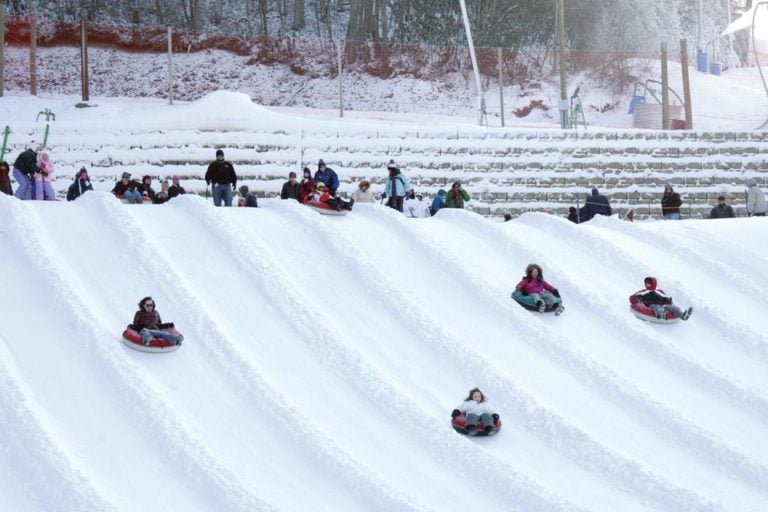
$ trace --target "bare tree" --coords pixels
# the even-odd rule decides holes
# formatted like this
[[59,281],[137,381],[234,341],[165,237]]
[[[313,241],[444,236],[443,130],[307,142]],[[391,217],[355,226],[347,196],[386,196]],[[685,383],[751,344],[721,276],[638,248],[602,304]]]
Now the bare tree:
[[293,19],[292,30],[297,31],[302,30],[305,26],[305,0],[295,0],[294,5]]

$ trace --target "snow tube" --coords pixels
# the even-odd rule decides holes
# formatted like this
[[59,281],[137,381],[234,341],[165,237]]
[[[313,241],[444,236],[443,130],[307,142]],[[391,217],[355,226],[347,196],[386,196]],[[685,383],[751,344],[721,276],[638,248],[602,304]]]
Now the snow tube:
[[305,204],[317,212],[323,215],[346,215],[350,210],[335,210],[327,203],[322,203],[319,201],[309,201],[303,204]]
[[[492,436],[498,433],[502,426],[501,418],[499,419],[493,424],[493,429],[489,431],[485,431],[482,423],[478,421],[476,425],[476,436]],[[452,418],[451,424],[455,431],[463,435],[467,435],[468,433],[466,426],[466,416],[462,412],[459,416]]]
[[[538,308],[535,303],[534,299],[530,296],[523,295],[520,291],[515,290],[510,296],[523,307],[528,310],[533,311],[538,311]],[[558,309],[563,300],[559,297],[556,297],[557,302],[554,304],[549,304],[545,310],[545,312],[553,312]]]
[[[120,195],[116,195],[115,197],[119,199],[123,204],[139,204],[137,203],[130,203],[126,200],[124,196]],[[152,204],[152,199],[147,196],[143,196],[142,199],[142,204]]]
[[666,318],[656,318],[655,311],[640,303],[630,304],[630,311],[639,319],[653,323],[664,324],[670,324],[679,322],[681,319],[671,312],[667,312]]
[[[121,339],[122,343],[128,347],[139,351],[148,352],[172,352],[180,347],[166,340],[154,338],[150,341],[149,345],[145,346],[142,342],[139,332],[134,329],[130,324],[123,333]],[[174,328],[161,329],[161,330],[175,335],[181,334]]]

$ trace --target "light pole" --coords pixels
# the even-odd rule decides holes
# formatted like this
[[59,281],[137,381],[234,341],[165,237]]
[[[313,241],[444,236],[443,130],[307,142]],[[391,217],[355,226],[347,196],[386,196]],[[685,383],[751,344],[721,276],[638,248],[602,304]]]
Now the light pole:
[[557,9],[559,48],[559,64],[561,92],[559,106],[561,124],[561,128],[565,129],[569,128],[568,104],[566,68],[565,45],[565,34],[564,11],[564,0],[558,0]]
[[479,121],[480,126],[484,124],[485,114],[485,101],[476,58],[471,31],[466,8],[465,0],[460,0],[461,9],[467,37],[473,69],[477,89],[478,97]]

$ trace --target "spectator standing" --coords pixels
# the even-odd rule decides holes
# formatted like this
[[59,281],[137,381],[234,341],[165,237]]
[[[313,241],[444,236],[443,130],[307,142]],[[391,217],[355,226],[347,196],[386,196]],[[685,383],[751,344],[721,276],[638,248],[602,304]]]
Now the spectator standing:
[[755,178],[749,178],[746,183],[748,188],[747,193],[747,208],[748,216],[766,216],[766,204],[764,192],[758,187]]
[[724,195],[720,195],[718,198],[718,205],[711,209],[710,216],[711,219],[729,218],[734,218],[735,214],[733,208],[729,205],[726,204]]
[[300,186],[297,180],[296,172],[290,171],[288,181],[284,182],[281,192],[281,199],[293,199],[299,202],[300,194]]
[[240,196],[241,196],[238,200],[238,206],[245,207],[258,207],[258,203],[257,198],[254,194],[249,191],[249,187],[247,185],[243,185],[239,188]]
[[39,172],[34,176],[35,188],[35,200],[57,200],[52,185],[52,177],[55,171],[54,165],[50,160],[49,154],[45,152],[40,154]]
[[462,189],[462,185],[460,181],[457,181],[452,184],[451,190],[447,194],[444,207],[449,208],[456,208],[463,209],[465,201],[469,201],[470,197],[466,190]]
[[[594,215],[601,215],[608,216],[612,215],[612,210],[609,201],[605,195],[600,194],[598,188],[593,188],[591,191],[591,196],[588,196],[585,204],[586,221],[594,217]],[[581,219],[582,223],[585,219],[583,218]]]
[[414,218],[427,218],[431,216],[427,203],[423,201],[423,197],[421,194],[417,194],[411,189],[407,194],[404,203],[404,212],[407,217]]
[[29,148],[19,154],[13,165],[12,173],[17,182],[18,187],[14,195],[19,199],[24,200],[32,200],[33,188],[35,176],[40,170],[37,163],[37,151],[39,151],[39,146],[35,149]]
[[444,189],[439,189],[437,194],[434,198],[431,205],[430,210],[431,215],[435,215],[445,204],[445,197],[447,193]]
[[331,168],[327,167],[323,159],[320,159],[318,163],[318,169],[314,176],[314,180],[315,184],[322,182],[328,187],[330,195],[334,197],[339,186],[339,180],[335,171]]
[[205,175],[206,185],[212,185],[212,193],[215,206],[220,207],[223,201],[225,207],[232,207],[233,193],[236,189],[237,177],[233,165],[224,159],[224,151],[219,148],[216,152],[216,160],[210,164]]
[[180,177],[177,175],[172,175],[172,183],[168,190],[168,195],[169,199],[176,197],[180,195],[186,194],[185,190],[180,184]]
[[0,192],[9,195],[13,195],[12,185],[11,185],[9,173],[10,173],[10,166],[5,160],[0,163]]
[[407,178],[395,164],[393,160],[390,160],[387,167],[388,172],[388,176],[385,182],[385,190],[383,194],[383,198],[389,198],[386,205],[403,213],[403,204],[406,193],[411,187]]
[[301,203],[304,203],[307,195],[311,194],[316,190],[316,185],[312,176],[310,169],[304,166],[303,171],[303,177],[300,184],[299,191],[299,199]]
[[369,181],[365,180],[361,180],[358,185],[358,189],[352,193],[352,198],[355,203],[375,203],[375,198],[373,193],[370,189],[370,185]]
[[666,183],[664,193],[661,200],[663,219],[668,220],[681,220],[680,208],[682,201],[679,194],[674,191],[671,183]]
[[75,176],[73,183],[69,186],[67,194],[67,201],[74,201],[87,191],[92,191],[93,189],[86,167],[82,167]]

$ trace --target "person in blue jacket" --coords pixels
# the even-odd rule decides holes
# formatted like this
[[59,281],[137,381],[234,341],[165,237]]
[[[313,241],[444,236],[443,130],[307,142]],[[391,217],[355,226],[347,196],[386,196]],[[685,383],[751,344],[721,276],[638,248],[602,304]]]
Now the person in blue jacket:
[[388,198],[386,205],[403,213],[403,205],[406,194],[411,188],[409,181],[407,178],[395,164],[394,160],[390,160],[387,166],[388,176],[384,184],[384,192],[382,195],[383,198]]
[[430,210],[431,214],[434,215],[444,206],[445,202],[445,197],[447,193],[445,189],[440,189],[437,194],[433,200]]
[[331,195],[334,196],[339,186],[339,179],[337,173],[331,168],[327,167],[323,159],[320,159],[318,163],[318,169],[314,176],[314,183],[322,182],[327,186]]

